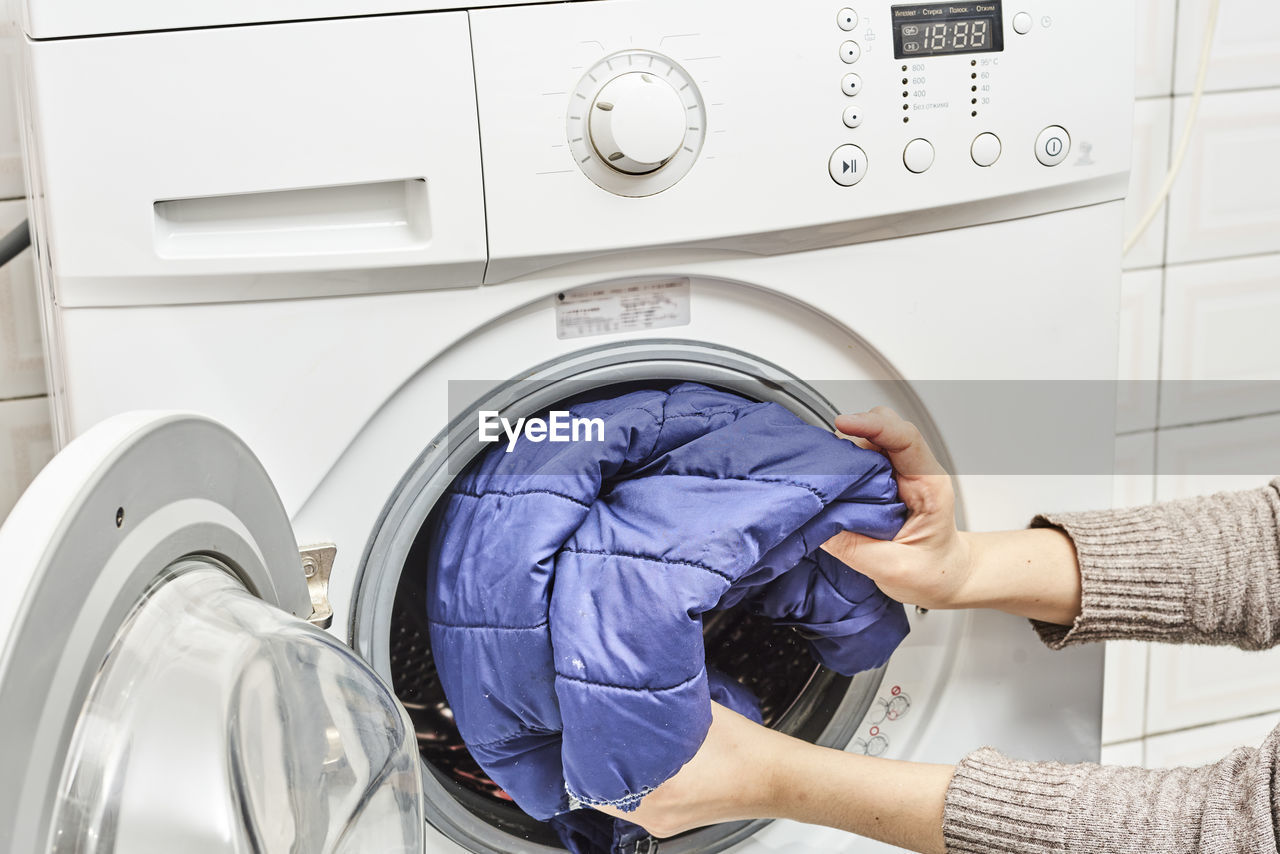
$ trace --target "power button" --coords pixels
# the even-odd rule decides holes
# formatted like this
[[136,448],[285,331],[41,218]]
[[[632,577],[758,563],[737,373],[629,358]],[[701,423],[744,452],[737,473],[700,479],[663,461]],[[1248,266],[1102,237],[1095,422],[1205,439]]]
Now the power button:
[[1035,153],[1039,162],[1046,166],[1056,166],[1065,160],[1070,149],[1070,137],[1066,130],[1060,126],[1050,126],[1041,131],[1035,143]]

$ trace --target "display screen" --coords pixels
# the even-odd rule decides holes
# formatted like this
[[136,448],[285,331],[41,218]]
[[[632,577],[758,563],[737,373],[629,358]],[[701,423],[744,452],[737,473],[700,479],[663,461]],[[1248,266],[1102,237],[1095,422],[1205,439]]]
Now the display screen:
[[1001,51],[1003,47],[1003,33],[1000,0],[990,2],[950,3],[932,3],[891,7],[894,30],[895,57],[899,59],[950,54]]

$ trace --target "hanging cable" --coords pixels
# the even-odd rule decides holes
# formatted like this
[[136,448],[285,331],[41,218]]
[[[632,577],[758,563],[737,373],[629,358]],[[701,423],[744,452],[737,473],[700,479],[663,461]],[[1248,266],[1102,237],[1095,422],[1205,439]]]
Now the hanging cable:
[[1205,28],[1196,80],[1187,115],[1178,145],[1159,191],[1151,204],[1125,241],[1122,252],[1127,253],[1134,246],[1154,220],[1167,201],[1188,149],[1202,97],[1211,56],[1212,42],[1218,17],[1220,0],[1211,0]]
[[24,219],[21,223],[0,239],[0,267],[2,267],[31,245],[29,221]]

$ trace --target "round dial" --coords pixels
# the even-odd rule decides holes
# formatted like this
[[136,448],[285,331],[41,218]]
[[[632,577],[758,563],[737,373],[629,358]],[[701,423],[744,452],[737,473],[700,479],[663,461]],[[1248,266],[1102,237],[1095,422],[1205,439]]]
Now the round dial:
[[646,50],[628,50],[603,57],[585,72],[570,97],[567,119],[568,145],[581,171],[597,185],[615,194],[635,197],[651,195],[671,187],[690,171],[705,139],[706,113],[698,87],[688,72],[668,57]]
[[625,72],[610,80],[597,94],[591,109],[588,124],[589,135],[597,154],[613,169],[630,174],[643,174],[662,168],[679,150],[685,138],[685,106],[676,91],[663,80],[647,71]]

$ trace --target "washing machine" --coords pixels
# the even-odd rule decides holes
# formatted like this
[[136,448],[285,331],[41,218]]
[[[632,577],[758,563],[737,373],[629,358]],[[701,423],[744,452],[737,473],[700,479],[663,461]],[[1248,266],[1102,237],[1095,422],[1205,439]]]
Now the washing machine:
[[[1025,468],[993,462],[1019,443],[1000,429],[1015,408],[1049,409],[1049,421],[1109,449],[1114,417],[1106,400],[1084,412],[1062,388],[1106,388],[1115,377],[1122,203],[1129,168],[1133,6],[1104,0],[996,0],[940,4],[809,0],[773,4],[652,0],[517,3],[374,0],[212,2],[25,0],[10,12],[59,454],[22,499],[0,534],[9,595],[0,600],[1,837],[6,851],[237,850],[555,852],[555,836],[520,812],[469,758],[434,673],[424,621],[424,558],[433,510],[457,474],[483,450],[478,412],[529,417],[583,393],[692,380],[785,406],[812,424],[885,403],[914,419],[956,478],[963,522],[973,529],[1022,527],[1036,511],[1108,506],[1110,475],[1090,466]],[[985,743],[1026,758],[1098,758],[1102,651],[1046,652],[1024,621],[999,614],[912,610],[912,633],[885,668],[848,679],[815,666],[796,637],[733,611],[706,620],[708,658],[756,690],[770,725],[826,745],[891,758],[950,763]],[[781,821],[726,824],[656,843],[664,852],[885,851],[885,846],[821,828]],[[1016,389],[1024,407],[982,404],[991,388]]]

